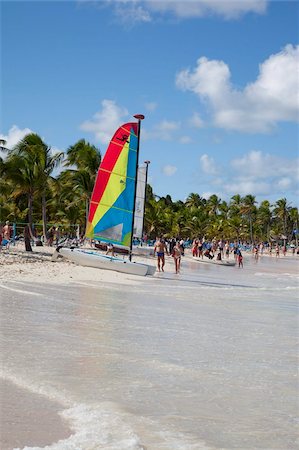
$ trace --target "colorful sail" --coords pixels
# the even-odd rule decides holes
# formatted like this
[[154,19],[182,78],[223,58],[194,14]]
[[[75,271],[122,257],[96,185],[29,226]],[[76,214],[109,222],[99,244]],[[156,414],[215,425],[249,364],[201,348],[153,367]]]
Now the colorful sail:
[[131,242],[134,205],[134,197],[136,177],[138,138],[138,123],[133,122],[122,125],[115,133],[108,147],[105,155],[100,165],[91,199],[87,228],[86,237],[130,247]]

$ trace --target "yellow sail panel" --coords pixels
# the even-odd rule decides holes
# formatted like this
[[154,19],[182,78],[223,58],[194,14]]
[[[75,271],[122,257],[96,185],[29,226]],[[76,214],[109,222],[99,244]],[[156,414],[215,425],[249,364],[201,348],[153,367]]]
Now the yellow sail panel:
[[94,228],[106,213],[115,203],[118,198],[126,188],[126,180],[128,163],[129,147],[129,143],[126,143],[114,167],[113,171],[110,175],[109,181],[105,190],[102,197],[101,202],[98,206],[93,219],[92,224]]

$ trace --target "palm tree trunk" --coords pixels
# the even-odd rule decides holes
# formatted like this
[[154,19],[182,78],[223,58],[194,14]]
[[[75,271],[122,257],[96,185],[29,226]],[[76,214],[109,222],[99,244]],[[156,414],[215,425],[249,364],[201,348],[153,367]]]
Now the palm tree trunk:
[[250,225],[250,232],[251,244],[253,244],[253,233],[252,222],[252,218],[250,213],[249,217]]
[[29,192],[28,197],[28,224],[30,228],[31,233],[32,231],[32,224],[33,206],[33,192]]
[[30,240],[31,238],[31,234],[30,225],[26,225],[24,229],[24,236],[25,250],[28,251],[32,252],[32,249]]
[[44,242],[46,241],[47,229],[47,225],[46,208],[46,203],[45,192],[43,192],[42,197],[42,214],[43,230]]

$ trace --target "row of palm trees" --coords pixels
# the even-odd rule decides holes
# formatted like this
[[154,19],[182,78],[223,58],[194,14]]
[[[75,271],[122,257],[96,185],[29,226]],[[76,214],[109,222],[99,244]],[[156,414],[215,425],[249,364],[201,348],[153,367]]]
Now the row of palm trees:
[[[97,171],[101,160],[101,151],[83,139],[70,146],[65,153],[61,152],[53,153],[50,147],[36,134],[27,134],[13,149],[5,149],[5,142],[2,142],[2,148],[5,152],[4,157],[0,159],[0,222],[6,221],[28,223],[30,230],[34,223],[42,225],[42,232],[45,237],[50,223],[60,224],[67,231],[71,224],[79,225],[81,229],[85,227],[89,205]],[[258,206],[254,196],[249,194],[243,197],[237,194],[232,197],[229,202],[223,201],[216,195],[211,195],[207,200],[196,193],[191,193],[185,201],[172,201],[171,196],[159,197],[154,194],[151,186],[147,184],[144,228],[145,234],[152,238],[162,234],[166,237],[179,236],[186,238],[205,236],[207,239],[222,238],[231,240],[264,241],[283,239],[296,240],[298,224],[298,209],[290,205],[285,198],[280,199],[272,206],[268,200],[264,200]],[[62,170],[58,173],[59,165]]]

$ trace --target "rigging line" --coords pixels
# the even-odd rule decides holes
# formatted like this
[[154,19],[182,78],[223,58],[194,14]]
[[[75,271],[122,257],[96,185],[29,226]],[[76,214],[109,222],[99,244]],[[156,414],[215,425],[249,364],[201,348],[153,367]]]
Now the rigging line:
[[[111,140],[110,143],[123,148],[125,146],[123,145],[125,144],[121,143]],[[128,149],[130,151],[137,152],[137,150],[132,147],[129,146]]]
[[135,177],[131,177],[126,175],[122,175],[118,173],[105,169],[104,169],[100,167],[99,170],[99,171],[103,171],[103,172],[112,174],[116,175],[120,177],[127,178],[131,180],[135,181]]

